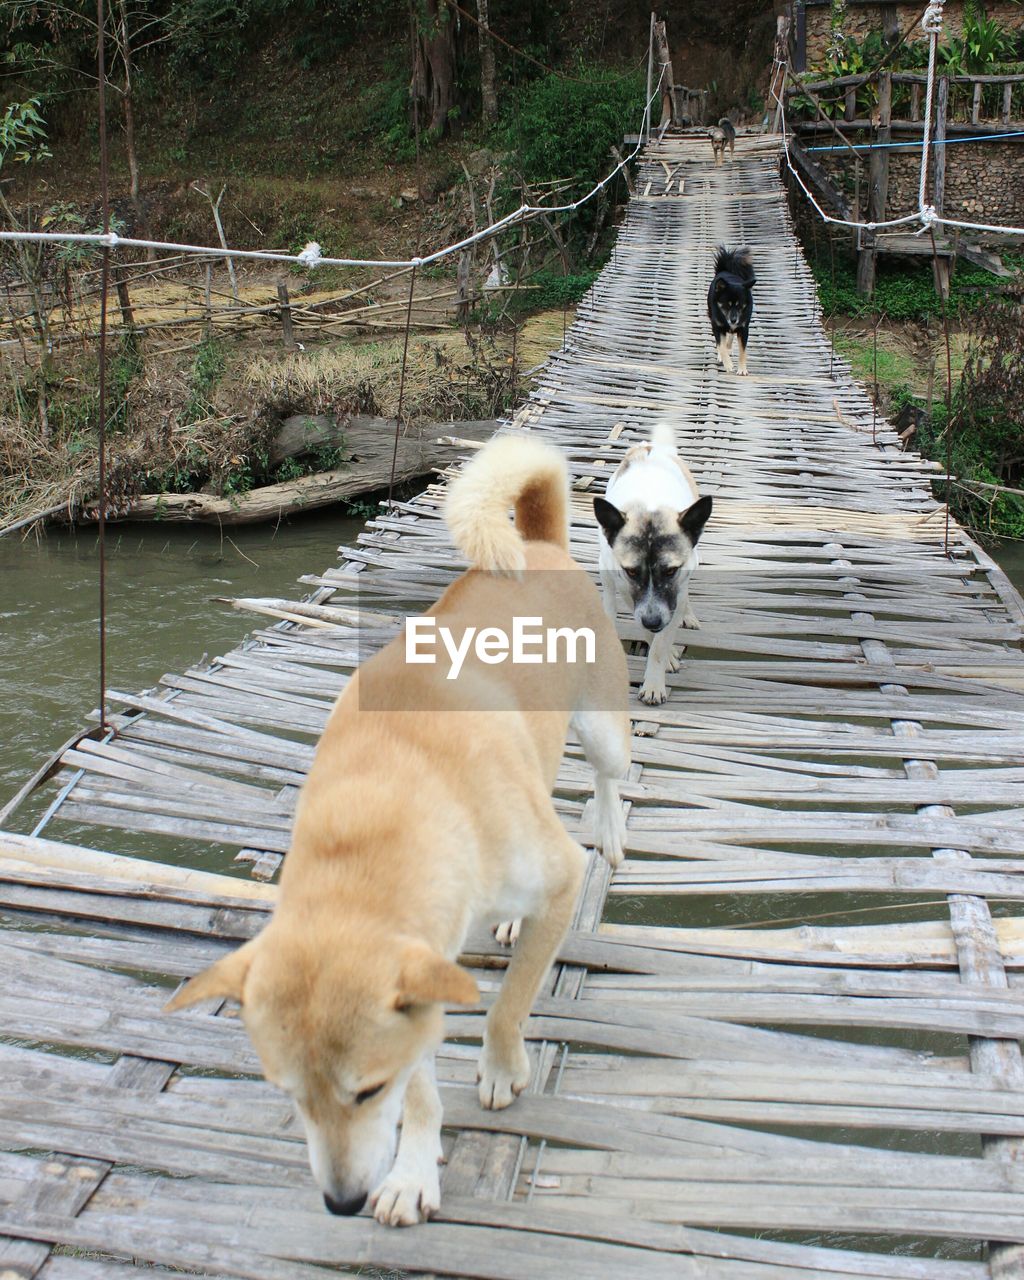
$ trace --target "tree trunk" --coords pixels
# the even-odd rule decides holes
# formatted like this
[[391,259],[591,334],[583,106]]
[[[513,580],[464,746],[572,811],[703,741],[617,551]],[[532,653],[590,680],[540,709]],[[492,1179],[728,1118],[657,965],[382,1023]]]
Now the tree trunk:
[[482,117],[485,122],[491,122],[496,118],[498,109],[495,80],[495,64],[494,49],[489,26],[488,0],[477,0],[479,48],[480,52],[481,74]]
[[665,21],[660,21],[655,23],[654,34],[656,63],[661,80],[661,90],[662,110],[659,128],[665,129],[674,119],[672,87],[674,78]]
[[429,113],[429,130],[438,139],[449,131],[449,116],[455,105],[455,81],[456,59],[454,20],[446,0],[425,0],[424,9],[425,15],[419,26],[412,89],[415,111],[421,102]]
[[[130,180],[130,197],[137,227],[137,234],[144,238],[150,238],[148,223],[140,199],[140,178],[135,133],[134,108],[132,79],[133,63],[127,15],[126,0],[119,0],[119,43],[124,75],[123,101],[126,151]],[[147,249],[146,254],[147,260],[153,261],[155,257],[154,249]]]

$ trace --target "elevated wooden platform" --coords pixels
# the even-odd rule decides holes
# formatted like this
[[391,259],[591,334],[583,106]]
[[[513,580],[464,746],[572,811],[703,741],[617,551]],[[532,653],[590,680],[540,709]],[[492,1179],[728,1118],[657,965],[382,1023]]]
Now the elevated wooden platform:
[[[44,835],[81,835],[85,824],[181,842],[154,864],[37,838],[0,835],[1,1009],[0,1275],[86,1280],[170,1267],[205,1276],[288,1278],[391,1271],[477,1277],[877,1277],[970,1280],[1020,1273],[1024,1235],[1024,1019],[1023,605],[993,562],[954,525],[949,556],[923,462],[905,452],[823,337],[811,276],[790,229],[773,140],[742,137],[733,163],[714,169],[705,138],[651,146],[616,251],[518,421],[567,452],[575,481],[574,554],[593,566],[597,547],[589,503],[625,447],[668,418],[715,508],[693,594],[702,628],[662,708],[635,707],[634,769],[628,787],[629,857],[612,882],[595,862],[560,963],[528,1026],[537,1070],[532,1090],[505,1113],[481,1112],[472,1085],[481,1012],[453,1015],[441,1063],[449,1155],[441,1220],[401,1233],[323,1213],[288,1104],[265,1083],[233,1011],[161,1017],[168,990],[264,923],[274,887],[184,867],[227,868],[236,851],[268,877],[286,849],[295,795],[332,701],[357,663],[459,571],[439,517],[440,485],[374,521],[339,566],[309,578],[310,601],[242,600],[262,625],[244,645],[141,696],[123,692],[115,741],[84,740],[65,752],[55,783],[63,800]],[[703,307],[715,244],[749,245],[759,277],[748,379],[718,372]],[[572,746],[557,791],[567,824],[586,838],[588,775]],[[469,957],[489,993],[504,959],[484,936]]]

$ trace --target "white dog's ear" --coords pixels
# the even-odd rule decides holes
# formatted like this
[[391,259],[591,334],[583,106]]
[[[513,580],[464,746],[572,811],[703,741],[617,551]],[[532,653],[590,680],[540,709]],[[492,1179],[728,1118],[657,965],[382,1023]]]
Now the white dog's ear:
[[712,510],[712,498],[709,494],[700,499],[678,517],[679,529],[690,538],[691,545],[696,545],[701,535]]
[[252,939],[241,947],[216,962],[189,981],[164,1007],[163,1012],[172,1012],[189,1007],[201,1001],[216,998],[229,998],[241,1003],[245,979],[253,958],[256,939]]
[[479,1002],[479,990],[473,977],[459,965],[451,962],[425,944],[417,942],[408,944],[402,956],[398,988],[394,1004],[396,1009],[403,1010],[411,1006],[435,1003],[473,1005]]
[[615,539],[626,522],[625,517],[616,507],[604,498],[596,496],[593,501],[593,507],[595,515],[604,532],[609,545],[613,544]]

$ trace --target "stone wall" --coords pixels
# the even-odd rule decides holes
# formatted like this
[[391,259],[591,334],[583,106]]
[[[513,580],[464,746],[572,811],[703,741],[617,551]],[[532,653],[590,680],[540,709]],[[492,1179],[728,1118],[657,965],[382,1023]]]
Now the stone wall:
[[[888,4],[847,0],[841,28],[844,35],[853,37],[859,42],[872,32],[883,32],[886,28],[887,11],[891,14],[902,33],[908,30],[922,9],[921,2]],[[832,6],[829,0],[806,0],[806,66],[808,70],[822,69],[832,37]],[[1024,6],[1009,0],[987,0],[984,9],[987,17],[998,20],[1003,26],[1012,29],[1024,29]],[[946,0],[943,38],[962,35],[963,0]],[[918,26],[910,37],[911,41],[927,38]]]
[[[952,218],[1003,225],[1024,226],[1024,142],[1023,138],[1020,144],[1012,142],[972,143],[955,144],[947,148],[944,212]],[[886,218],[898,217],[917,210],[920,151],[911,152],[895,151],[890,153],[888,194]],[[816,152],[814,156],[847,197],[852,207],[856,187],[853,158],[836,152]],[[866,217],[868,174],[868,163],[866,155],[861,167],[861,218]],[[928,201],[935,196],[929,179]]]

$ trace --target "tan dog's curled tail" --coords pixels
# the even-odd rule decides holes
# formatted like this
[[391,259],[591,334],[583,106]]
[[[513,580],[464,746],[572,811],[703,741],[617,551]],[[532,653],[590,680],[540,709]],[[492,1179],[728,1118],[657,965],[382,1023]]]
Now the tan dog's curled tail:
[[[565,461],[559,451],[539,441],[519,436],[499,436],[489,442],[449,485],[444,516],[455,543],[473,567],[491,571],[518,574],[526,568],[525,542],[546,540],[568,551],[568,479]],[[507,519],[510,506],[515,508],[514,524]]]
[[652,445],[669,449],[673,452],[677,452],[677,444],[674,426],[663,422],[654,425],[651,432],[651,441]]

